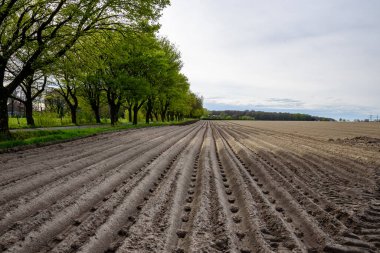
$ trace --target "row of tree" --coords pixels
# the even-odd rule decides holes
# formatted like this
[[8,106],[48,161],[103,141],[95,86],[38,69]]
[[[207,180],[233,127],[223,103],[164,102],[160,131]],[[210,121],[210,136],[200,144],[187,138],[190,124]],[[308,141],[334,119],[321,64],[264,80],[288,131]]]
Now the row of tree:
[[[182,64],[179,51],[165,38],[160,38],[156,35],[159,28],[158,20],[163,9],[169,4],[169,0],[59,0],[55,1],[47,0],[34,1],[22,0],[2,0],[0,11],[0,139],[9,138],[7,102],[11,98],[24,103],[28,124],[34,125],[33,114],[33,102],[48,87],[61,95],[70,111],[73,123],[77,123],[77,111],[81,101],[88,103],[92,109],[96,122],[100,122],[100,109],[102,102],[107,103],[112,125],[117,122],[122,109],[126,108],[131,121],[136,125],[138,112],[143,108],[147,124],[154,117],[163,121],[169,118],[198,117],[203,114],[202,99],[190,91],[188,79],[181,72]],[[24,96],[18,97],[14,95],[15,89],[22,89]]]
[[207,119],[224,120],[229,120],[227,119],[236,120],[273,120],[278,121],[276,120],[291,121],[335,121],[334,119],[322,117],[307,115],[309,114],[294,113],[272,112],[267,112],[250,110],[240,111],[228,110],[223,111],[209,111],[206,117]]

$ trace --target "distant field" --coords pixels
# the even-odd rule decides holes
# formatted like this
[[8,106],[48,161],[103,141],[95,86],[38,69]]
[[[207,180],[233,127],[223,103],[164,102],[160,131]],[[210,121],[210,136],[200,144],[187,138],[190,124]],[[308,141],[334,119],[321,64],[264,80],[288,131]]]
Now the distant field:
[[310,136],[323,139],[334,138],[352,138],[360,136],[364,136],[376,138],[380,138],[380,122],[323,122],[301,121],[230,121],[231,123],[249,127],[254,128],[264,129],[272,131],[277,131],[285,133],[297,134]]

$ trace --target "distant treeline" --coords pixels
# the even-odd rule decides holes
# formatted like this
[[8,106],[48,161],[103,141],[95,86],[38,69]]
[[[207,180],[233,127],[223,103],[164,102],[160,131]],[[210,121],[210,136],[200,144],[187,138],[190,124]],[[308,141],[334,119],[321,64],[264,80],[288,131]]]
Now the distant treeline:
[[208,111],[208,115],[204,119],[221,120],[229,120],[227,119],[234,120],[270,120],[281,121],[279,120],[288,121],[335,121],[334,119],[322,117],[312,116],[307,114],[295,113],[271,112],[267,112],[250,110],[240,111],[227,110],[223,111]]

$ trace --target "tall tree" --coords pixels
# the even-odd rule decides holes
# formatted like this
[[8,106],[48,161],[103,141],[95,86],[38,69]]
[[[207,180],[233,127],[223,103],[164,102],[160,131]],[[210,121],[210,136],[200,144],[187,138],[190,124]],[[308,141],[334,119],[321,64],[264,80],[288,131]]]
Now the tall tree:
[[[9,138],[10,134],[8,124],[7,100],[15,89],[29,76],[35,71],[54,62],[62,56],[82,37],[99,30],[116,30],[126,26],[131,27],[141,27],[141,24],[150,24],[156,21],[164,7],[169,4],[169,0],[132,0],[128,1],[114,0],[59,0],[55,1],[49,0],[32,1],[22,0],[3,0],[0,9],[0,138]],[[19,67],[14,69],[15,64]]]
[[71,78],[70,77],[69,75],[65,74],[61,80],[56,79],[57,81],[56,83],[58,86],[57,92],[63,97],[67,105],[70,109],[71,119],[72,123],[76,125],[77,123],[77,111],[79,103],[78,100],[77,93],[78,87],[76,83],[75,79]]
[[33,116],[33,104],[34,100],[42,94],[45,89],[47,82],[47,76],[41,73],[42,74],[34,74],[29,76],[22,82],[20,86],[24,94],[25,95],[20,97],[12,94],[11,97],[12,98],[20,102],[24,105],[25,109],[25,114],[27,122],[28,125],[32,126],[36,125],[35,124]]
[[96,75],[94,76],[88,76],[84,81],[82,86],[81,87],[81,91],[82,95],[89,104],[93,112],[95,117],[96,123],[101,123],[100,111],[101,95],[102,91],[100,78]]

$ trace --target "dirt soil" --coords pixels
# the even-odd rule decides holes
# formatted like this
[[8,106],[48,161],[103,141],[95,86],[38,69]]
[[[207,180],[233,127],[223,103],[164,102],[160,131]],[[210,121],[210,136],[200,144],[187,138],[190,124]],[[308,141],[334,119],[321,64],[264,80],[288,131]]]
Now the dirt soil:
[[0,155],[0,252],[108,252],[347,252],[380,252],[380,152],[378,146],[380,124],[340,125],[319,122],[301,123],[278,122],[200,121],[190,125],[141,129],[107,134],[40,148]]

